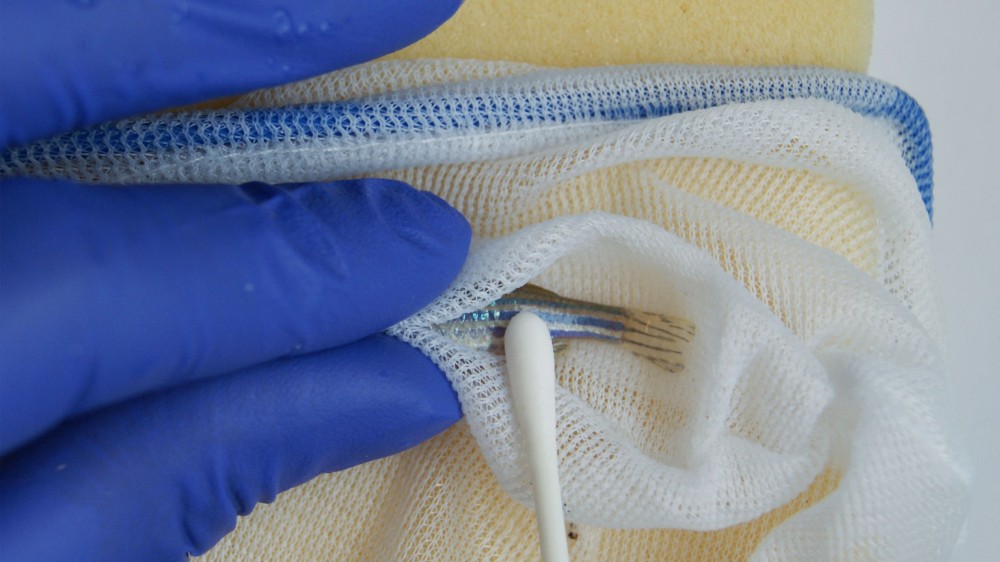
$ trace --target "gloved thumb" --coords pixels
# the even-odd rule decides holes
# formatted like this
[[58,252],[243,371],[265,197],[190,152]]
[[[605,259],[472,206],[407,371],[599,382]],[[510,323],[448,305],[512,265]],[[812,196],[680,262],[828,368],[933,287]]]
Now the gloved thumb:
[[270,502],[280,492],[326,472],[339,470],[405,449],[440,432],[460,417],[459,405],[448,382],[428,359],[411,347],[385,335],[377,335],[343,347],[311,355],[282,359],[251,369],[149,394],[69,421],[43,438],[5,458],[0,474],[3,483],[0,513],[0,557],[4,560],[183,560],[187,554],[201,554],[234,528],[237,515],[249,513],[257,502]]

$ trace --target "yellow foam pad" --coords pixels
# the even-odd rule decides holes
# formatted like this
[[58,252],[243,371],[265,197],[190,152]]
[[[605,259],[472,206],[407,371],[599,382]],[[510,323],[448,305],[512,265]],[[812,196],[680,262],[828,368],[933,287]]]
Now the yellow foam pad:
[[751,2],[744,0],[561,0],[466,0],[455,16],[427,38],[391,56],[404,59],[444,57],[515,61],[548,66],[590,66],[643,63],[668,63],[746,65],[814,65],[862,72],[867,68],[872,46],[873,0],[770,0]]

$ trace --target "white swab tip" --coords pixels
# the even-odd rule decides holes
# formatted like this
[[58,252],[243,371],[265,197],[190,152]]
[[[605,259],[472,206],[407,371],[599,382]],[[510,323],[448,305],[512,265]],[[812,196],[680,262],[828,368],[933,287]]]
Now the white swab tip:
[[515,415],[524,437],[531,471],[543,562],[568,562],[568,552],[559,479],[555,419],[555,382],[554,353],[550,334],[543,320],[533,313],[525,311],[520,313],[509,322],[505,336],[505,346]]

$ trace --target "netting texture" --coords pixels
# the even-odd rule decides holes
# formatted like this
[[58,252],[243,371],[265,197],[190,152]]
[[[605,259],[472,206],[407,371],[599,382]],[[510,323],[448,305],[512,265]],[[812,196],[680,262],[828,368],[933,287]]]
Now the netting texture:
[[444,197],[470,219],[476,238],[465,268],[442,297],[389,332],[420,349],[443,369],[459,396],[466,419],[444,434],[404,454],[321,477],[255,510],[206,559],[385,560],[538,560],[530,482],[519,431],[512,414],[503,357],[461,346],[434,328],[530,282],[570,298],[681,317],[698,326],[679,373],[671,373],[613,343],[575,340],[556,355],[559,468],[573,560],[942,560],[960,531],[969,478],[952,435],[941,323],[930,261],[930,143],[922,113],[907,95],[867,77],[814,69],[759,69],[668,66],[551,70],[519,65],[442,60],[367,64],[306,82],[250,94],[229,110],[156,116],[108,125],[9,151],[3,158],[3,173],[57,175],[92,181],[298,181],[375,175],[403,180]]
[[[527,65],[446,61],[434,63],[423,62],[417,73],[407,62],[384,62],[348,71],[334,81],[312,81],[249,96],[231,110],[156,116],[124,120],[7,151],[0,159],[0,175],[56,175],[87,181],[119,183],[150,182],[185,182],[306,181],[327,179],[332,174],[372,172],[390,167],[406,167],[432,159],[440,164],[524,154],[628,122],[733,103],[815,97],[836,102],[860,114],[891,122],[903,156],[930,211],[932,204],[931,140],[923,112],[911,97],[895,87],[863,75],[824,69],[639,66],[573,70],[533,69]],[[375,73],[388,78],[380,86],[365,86]],[[361,159],[358,154],[374,152],[382,157]],[[385,83],[405,86],[388,93]]]

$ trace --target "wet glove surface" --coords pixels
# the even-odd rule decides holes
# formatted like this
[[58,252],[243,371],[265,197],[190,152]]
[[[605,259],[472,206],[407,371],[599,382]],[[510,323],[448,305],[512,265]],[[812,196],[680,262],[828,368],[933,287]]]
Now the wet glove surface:
[[[378,332],[419,309],[447,286],[464,261],[470,236],[467,221],[437,197],[387,179],[301,185],[108,187],[14,177],[0,186],[0,523],[0,557],[5,560],[88,559],[170,560],[205,551],[235,526],[235,516],[314,476],[398,452],[443,430],[461,416],[456,398],[438,369],[419,352]],[[4,6],[0,18],[0,138],[5,146],[127,114],[242,92],[329,70],[386,53],[430,31],[458,6],[455,2],[228,3],[178,2],[134,3],[110,2]]]
[[369,60],[398,49],[427,34],[453,14],[461,0],[339,0],[335,1],[275,0],[67,0],[55,2],[6,2],[0,9],[0,82],[4,83],[0,104],[0,146],[20,144],[70,129],[143,112],[179,106],[297,80]]

